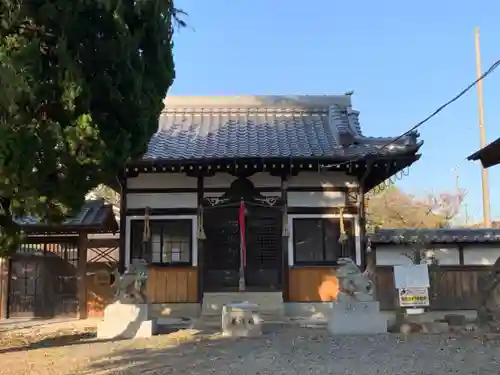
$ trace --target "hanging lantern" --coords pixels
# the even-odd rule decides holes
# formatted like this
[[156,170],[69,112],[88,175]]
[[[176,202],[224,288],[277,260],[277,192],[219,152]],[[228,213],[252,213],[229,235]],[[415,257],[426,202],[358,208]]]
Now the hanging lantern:
[[197,238],[200,240],[204,240],[206,239],[206,235],[204,230],[203,219],[203,208],[201,204],[198,209],[197,228]]

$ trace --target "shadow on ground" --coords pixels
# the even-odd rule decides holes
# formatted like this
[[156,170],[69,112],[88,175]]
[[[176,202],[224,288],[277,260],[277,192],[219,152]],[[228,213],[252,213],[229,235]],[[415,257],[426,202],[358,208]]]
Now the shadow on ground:
[[[66,329],[59,330],[55,332],[45,333],[28,333],[24,330],[17,333],[15,329],[7,330],[0,332],[0,354],[24,351],[48,348],[87,344],[124,341],[122,340],[98,340],[95,326],[84,330]],[[160,330],[159,334],[163,335],[178,331],[179,329],[164,327]]]
[[[83,372],[77,373],[83,375],[118,374],[125,375],[148,374],[163,374],[184,373],[192,375],[199,374],[211,374],[215,373],[226,374],[246,373],[251,374],[263,374],[270,370],[274,374],[308,374],[317,364],[307,361],[307,355],[313,353],[308,347],[310,342],[322,343],[328,335],[322,330],[309,330],[305,336],[297,335],[297,330],[291,330],[284,327],[277,327],[266,332],[259,338],[231,338],[223,337],[218,333],[203,331],[191,336],[182,334],[160,335],[147,340],[137,340],[132,347],[124,348],[104,357],[93,359],[91,365]],[[331,357],[330,353],[320,354],[315,353],[316,361],[320,361],[322,368],[325,361],[329,361]]]
[[[82,375],[111,374],[134,375],[144,373],[160,374],[187,373],[191,375],[203,373],[231,373],[230,367],[247,368],[257,364],[257,359],[251,359],[253,353],[262,353],[262,347],[268,341],[266,357],[273,357],[271,341],[260,338],[226,338],[219,335],[202,332],[194,336],[178,339],[161,335],[138,344],[133,348],[128,348],[115,352],[112,357],[107,356],[101,359],[94,360],[90,366]],[[263,358],[258,358],[259,366],[266,365]],[[267,367],[273,364],[268,360]]]
[[95,338],[96,336],[95,332],[80,332],[76,333],[72,332],[57,332],[50,334],[31,335],[23,334],[12,334],[0,336],[0,354],[46,348],[81,344],[86,343]]

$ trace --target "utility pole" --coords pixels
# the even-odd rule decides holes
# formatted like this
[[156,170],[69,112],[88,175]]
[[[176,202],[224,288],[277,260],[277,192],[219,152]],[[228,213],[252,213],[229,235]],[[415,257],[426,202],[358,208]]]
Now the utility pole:
[[[486,228],[491,228],[490,198],[489,193],[488,171],[481,165],[482,181],[483,216],[483,223]],[[480,140],[480,148],[484,148],[486,145],[486,138],[484,122],[483,92],[482,79],[477,82],[478,98],[478,108]],[[476,65],[476,73],[478,80],[482,75],[480,49],[479,27],[476,27],[474,31],[475,39]]]

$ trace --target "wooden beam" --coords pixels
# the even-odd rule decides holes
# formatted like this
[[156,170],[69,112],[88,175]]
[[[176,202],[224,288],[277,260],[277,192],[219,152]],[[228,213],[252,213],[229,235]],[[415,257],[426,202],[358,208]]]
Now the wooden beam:
[[127,178],[124,176],[120,176],[119,178],[121,186],[120,203],[120,217],[119,230],[120,234],[118,267],[118,271],[122,274],[125,270],[125,266],[126,262],[125,256],[126,256],[125,252],[127,231],[126,222],[127,212]]
[[[197,269],[197,302],[202,303],[203,299],[203,288],[204,256],[204,251],[205,253],[204,244],[205,243],[204,239],[198,238],[198,230],[197,233],[197,238],[193,239],[193,240],[197,241],[198,248]],[[197,197],[198,207],[199,211],[202,208],[204,196],[204,176],[201,174],[197,176]],[[198,220],[203,220],[202,213],[199,212]],[[198,227],[200,224],[198,222]]]
[[459,262],[459,263],[461,266],[465,265],[464,256],[464,246],[463,244],[459,244],[458,246]]
[[358,213],[359,227],[360,231],[359,235],[361,243],[361,256],[360,263],[362,270],[366,269],[368,264],[367,261],[366,226],[365,198],[365,194],[364,187],[360,185],[359,190],[359,200]]
[[[283,299],[284,302],[288,302],[290,299],[290,282],[289,271],[288,248],[288,239],[290,235],[287,228],[282,228],[282,244],[281,248],[282,254],[282,277]],[[288,215],[287,204],[287,199],[288,181],[287,183],[288,175],[282,175],[281,180],[281,199],[283,203],[282,211],[282,215]],[[282,216],[282,225],[288,225],[288,220],[283,220]]]
[[87,319],[87,287],[86,283],[87,263],[87,253],[88,239],[86,233],[80,233],[78,240],[78,264],[77,268],[78,298],[78,319]]
[[8,298],[9,288],[10,266],[9,268],[10,260],[5,257],[0,257],[0,319],[6,319],[8,314]]

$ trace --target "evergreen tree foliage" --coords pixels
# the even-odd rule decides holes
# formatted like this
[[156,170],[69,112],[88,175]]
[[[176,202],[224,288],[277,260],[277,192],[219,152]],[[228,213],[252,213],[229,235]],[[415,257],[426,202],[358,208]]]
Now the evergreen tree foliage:
[[117,172],[126,160],[138,158],[145,152],[148,140],[157,129],[158,117],[163,107],[163,100],[175,77],[172,50],[172,36],[176,24],[185,25],[177,18],[182,12],[175,9],[172,0],[0,0],[0,256],[14,252],[23,236],[13,218],[23,215],[35,215],[43,221],[56,222],[81,207],[86,193],[98,184],[115,182]]

